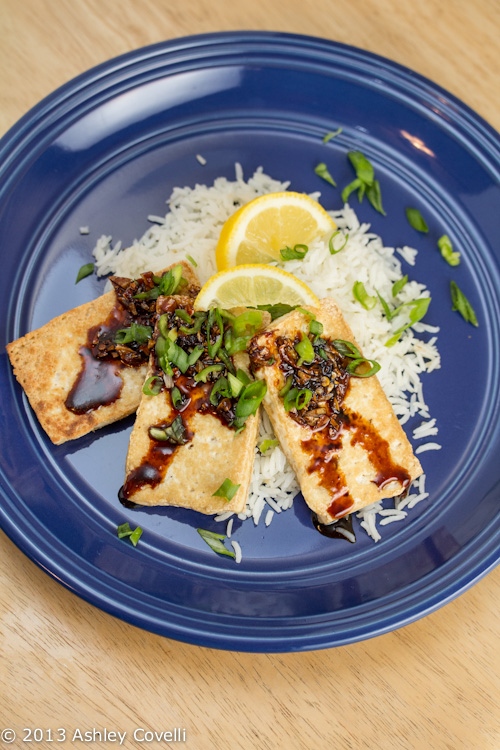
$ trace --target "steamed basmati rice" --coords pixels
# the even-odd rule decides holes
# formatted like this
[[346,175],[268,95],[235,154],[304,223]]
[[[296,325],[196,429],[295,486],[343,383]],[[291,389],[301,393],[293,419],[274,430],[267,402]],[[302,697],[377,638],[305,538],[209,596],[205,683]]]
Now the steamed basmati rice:
[[[362,281],[369,295],[379,294],[386,299],[392,298],[392,284],[403,276],[400,257],[414,267],[418,250],[405,246],[401,248],[385,247],[381,238],[370,231],[370,225],[359,221],[353,209],[347,203],[342,209],[329,212],[348,241],[341,253],[331,255],[326,240],[312,242],[304,259],[278,264],[304,281],[319,298],[330,296],[337,301],[366,357],[377,360],[382,365],[378,377],[402,425],[418,415],[422,423],[412,431],[415,441],[437,435],[436,419],[432,419],[424,399],[421,376],[440,367],[440,356],[436,345],[437,337],[433,334],[427,341],[417,335],[438,333],[437,327],[419,323],[404,332],[395,345],[389,348],[384,345],[398,327],[407,322],[403,312],[392,321],[387,320],[380,305],[367,312],[352,296],[354,281]],[[97,275],[115,274],[134,278],[147,270],[158,271],[178,260],[185,259],[195,262],[197,274],[203,284],[215,271],[215,248],[223,223],[240,206],[260,195],[287,190],[289,183],[274,180],[259,168],[248,181],[244,180],[241,166],[236,164],[236,180],[217,178],[212,186],[178,187],[173,190],[165,217],[149,215],[152,225],[141,238],[125,249],[110,236],[101,236],[94,249]],[[266,527],[275,515],[290,508],[299,490],[294,473],[279,445],[262,455],[256,446],[255,464],[246,510],[237,516],[242,520],[250,517],[257,526],[262,516]],[[382,526],[405,519],[409,510],[427,497],[424,475],[416,481],[411,495],[385,502],[394,507],[386,507],[379,501],[357,513],[361,526],[375,542],[381,538],[377,525]],[[406,303],[428,294],[426,286],[410,279],[398,296],[398,304]],[[262,414],[259,442],[275,438],[267,414]],[[229,512],[217,516],[218,521],[228,521],[227,536],[231,536],[233,520]],[[428,442],[416,449],[416,453],[441,448],[438,443]],[[230,539],[239,562],[242,556],[238,543]]]

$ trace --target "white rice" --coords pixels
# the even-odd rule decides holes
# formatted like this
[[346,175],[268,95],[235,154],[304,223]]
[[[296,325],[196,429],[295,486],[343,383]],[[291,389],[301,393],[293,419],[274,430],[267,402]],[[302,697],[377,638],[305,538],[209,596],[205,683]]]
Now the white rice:
[[[311,243],[305,259],[278,264],[304,281],[319,298],[330,296],[335,298],[366,356],[377,360],[381,366],[378,378],[402,425],[418,415],[422,423],[412,431],[415,441],[437,435],[436,419],[432,419],[424,398],[421,375],[441,367],[436,335],[426,341],[418,335],[438,334],[439,328],[421,322],[405,331],[395,345],[389,348],[384,345],[395,330],[407,321],[402,314],[389,323],[379,305],[367,312],[352,296],[354,281],[362,281],[369,296],[378,293],[386,299],[392,299],[392,284],[404,275],[399,256],[411,266],[416,264],[417,250],[407,246],[396,248],[384,246],[382,239],[370,231],[370,225],[359,221],[353,209],[347,203],[342,209],[329,212],[348,240],[345,248],[337,254],[330,255],[327,238]],[[151,226],[142,237],[125,249],[110,236],[101,236],[93,250],[97,275],[115,274],[136,277],[146,270],[158,271],[177,260],[194,259],[199,280],[203,283],[215,272],[215,248],[223,223],[238,207],[260,195],[287,190],[289,183],[277,181],[259,169],[245,182],[241,165],[236,164],[234,182],[220,176],[212,186],[198,184],[194,187],[175,187],[169,199],[165,216],[149,215]],[[266,527],[275,515],[291,507],[295,496],[299,491],[295,476],[281,448],[277,446],[262,455],[256,447],[254,470],[246,510],[238,515],[241,520],[252,518],[256,526],[263,517]],[[381,538],[377,525],[382,526],[405,519],[407,511],[426,498],[425,479],[421,477],[415,484],[412,495],[392,500],[392,508],[387,508],[379,501],[357,513],[361,526],[375,542]],[[410,279],[397,297],[400,304],[429,294],[425,285]],[[275,437],[267,415],[263,412],[258,443]],[[416,453],[441,449],[439,443],[427,442],[416,449]],[[215,518],[219,521],[229,521],[227,537],[232,533],[232,514],[224,513]],[[235,554],[241,556],[239,545],[231,538]],[[203,164],[205,159],[197,154],[198,161]]]

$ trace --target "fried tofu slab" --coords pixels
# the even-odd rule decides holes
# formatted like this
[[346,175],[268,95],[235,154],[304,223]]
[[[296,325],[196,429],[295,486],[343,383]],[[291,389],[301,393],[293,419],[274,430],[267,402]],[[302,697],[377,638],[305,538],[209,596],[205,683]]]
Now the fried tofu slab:
[[[267,393],[263,402],[282,447],[296,474],[304,499],[321,524],[329,524],[378,500],[402,494],[423,471],[376,376],[357,377],[353,352],[361,353],[350,329],[335,302],[330,299],[322,299],[319,308],[304,308],[309,314],[296,310],[277,320],[252,341],[249,350],[254,375],[267,382]],[[366,363],[360,366],[360,372],[366,371]],[[356,348],[350,350],[346,343],[352,344]]]
[[[41,425],[53,443],[58,444],[77,438],[120,419],[136,411],[141,398],[142,388],[147,371],[149,354],[144,344],[142,355],[137,345],[114,345],[113,337],[117,330],[130,327],[135,319],[143,324],[148,318],[147,304],[143,301],[135,316],[119,301],[129,288],[131,280],[114,278],[114,289],[94,300],[64,313],[41,327],[7,345],[7,350],[16,378],[24,390]],[[182,277],[188,282],[183,287],[195,295],[199,289],[199,283],[189,264],[182,262],[160,272],[161,277],[177,266],[182,265]],[[136,286],[140,290],[153,287],[152,274],[144,274],[146,281]],[[154,299],[151,306],[155,312]]]
[[[193,316],[192,299],[179,296],[158,299],[159,326],[163,317],[168,323],[168,329],[162,330],[166,337],[170,334],[184,354],[191,357],[192,364],[182,367],[178,350],[171,355],[173,366],[173,376],[165,375],[159,365],[158,344],[151,355],[145,389],[131,434],[126,462],[126,479],[120,495],[123,500],[146,506],[176,506],[195,510],[204,514],[214,514],[228,511],[238,513],[245,508],[252,474],[259,423],[259,411],[247,417],[241,430],[234,421],[238,398],[227,391],[228,371],[218,355],[207,351],[207,323],[198,323],[198,333],[180,335],[181,330],[192,330],[192,322],[186,323],[175,315]],[[230,356],[233,373],[245,373],[243,380],[250,379],[248,375],[249,357],[242,351]],[[232,498],[215,495],[224,482],[239,486]],[[257,313],[263,325],[269,321],[268,313]],[[157,326],[155,335],[157,342],[161,335]],[[199,358],[194,360],[198,348]],[[158,393],[149,393],[160,388]]]

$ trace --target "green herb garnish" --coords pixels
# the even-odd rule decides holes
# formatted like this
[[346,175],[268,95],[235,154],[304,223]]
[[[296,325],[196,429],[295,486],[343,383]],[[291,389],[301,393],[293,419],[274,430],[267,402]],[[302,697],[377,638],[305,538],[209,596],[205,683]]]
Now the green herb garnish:
[[191,255],[188,255],[186,256],[189,261],[195,267],[199,266],[198,265],[197,263]]
[[363,282],[356,281],[353,286],[353,295],[356,300],[367,310],[371,310],[375,305],[377,301],[377,297],[368,295],[364,286]]
[[133,545],[136,546],[143,532],[142,528],[138,526],[133,531],[128,522],[117,527],[117,532],[118,538],[129,538]]
[[[352,360],[346,368],[350,375],[362,378],[370,377],[377,373],[381,368],[380,364],[376,361],[367,359],[361,357]],[[367,365],[371,365],[367,371],[366,367]]]
[[132,322],[130,327],[121,329],[115,332],[114,339],[115,343],[120,344],[136,343],[141,344],[145,344],[152,337],[152,331],[151,327],[142,325]]
[[292,248],[288,246],[280,250],[280,255],[282,260],[286,261],[293,260],[303,260],[305,257],[309,249],[307,245],[301,244],[297,244]]
[[450,266],[456,266],[460,264],[460,253],[457,251],[453,251],[453,247],[450,238],[446,235],[444,235],[438,239],[437,243],[440,250],[442,256]]
[[452,302],[452,310],[457,311],[461,314],[465,321],[470,323],[478,328],[478,321],[474,310],[467,298],[454,281],[450,281],[450,287]]
[[77,274],[75,285],[84,278],[92,274],[94,269],[94,263],[88,263],[81,266]]
[[169,426],[161,427],[151,426],[149,429],[149,434],[152,439],[159,441],[163,441],[170,442],[175,444],[182,445],[188,442],[188,439],[186,435],[186,430],[181,416],[179,415]]
[[242,428],[248,417],[256,413],[267,391],[267,384],[262,380],[257,380],[246,385],[241,394],[235,408],[235,418],[232,425],[237,428]]
[[210,546],[212,550],[219,554],[226,555],[235,558],[235,553],[229,550],[224,546],[223,542],[226,538],[225,535],[220,534],[202,529],[196,529],[204,541]]
[[229,503],[233,498],[241,485],[239,484],[233,484],[229,478],[226,478],[220,487],[214,492],[212,496],[216,496],[224,498]]
[[299,355],[299,356],[304,362],[309,363],[313,362],[315,355],[314,349],[310,340],[309,337],[304,335],[300,341],[295,344],[295,349]]
[[406,216],[410,226],[416,230],[423,233],[428,233],[428,227],[426,222],[422,216],[419,210],[415,208],[407,207],[406,210]]
[[393,298],[396,297],[406,284],[408,280],[408,276],[406,274],[404,277],[394,282],[392,289],[392,294]]
[[342,131],[342,127],[338,127],[335,131],[331,131],[326,134],[323,138],[323,143],[327,143],[328,142],[333,138],[339,135]]
[[320,163],[316,165],[314,170],[317,175],[330,184],[335,187],[337,186],[327,167],[325,163]]
[[279,303],[272,305],[258,305],[257,309],[268,312],[271,316],[272,321],[286,314],[295,309],[295,307],[285,303]]
[[357,190],[359,203],[361,203],[365,194],[372,205],[379,213],[386,215],[382,205],[380,185],[374,176],[374,168],[367,158],[359,151],[348,152],[348,157],[356,173],[356,178],[343,189],[341,197],[344,203],[346,203],[351,193]]
[[265,454],[269,449],[277,447],[279,445],[279,441],[275,439],[265,439],[260,443],[259,447],[259,451],[261,454]]
[[425,315],[428,309],[431,299],[430,297],[426,297],[405,303],[392,312],[392,317],[404,307],[409,307],[411,308],[409,317],[410,319],[408,323],[397,330],[389,340],[385,344],[386,347],[390,347],[394,345],[404,331],[422,319]]
[[161,390],[163,382],[162,378],[158,376],[149,376],[145,382],[142,389],[144,394],[150,396],[154,396],[159,394]]
[[224,369],[224,364],[216,364],[212,365],[206,367],[196,374],[194,379],[197,382],[201,381],[205,383],[207,382],[207,378],[210,373],[220,371]]
[[336,249],[334,247],[334,238],[340,234],[342,235],[342,233],[339,229],[332,234],[329,240],[329,248],[330,254],[334,255],[342,251],[346,246],[349,238],[349,234],[344,235],[344,241],[340,247]]

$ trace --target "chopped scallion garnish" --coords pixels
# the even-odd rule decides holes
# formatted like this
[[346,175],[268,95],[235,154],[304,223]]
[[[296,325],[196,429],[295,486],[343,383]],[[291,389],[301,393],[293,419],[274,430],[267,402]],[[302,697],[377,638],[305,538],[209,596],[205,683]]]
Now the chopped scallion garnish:
[[82,279],[92,274],[94,269],[94,263],[88,263],[81,266],[77,274],[75,284],[79,283]]
[[181,416],[179,415],[170,425],[163,427],[151,426],[149,429],[149,434],[152,439],[160,441],[165,441],[180,445],[185,444],[188,440],[185,427]]
[[[366,359],[361,357],[352,360],[346,368],[349,373],[350,374],[356,377],[364,378],[371,377],[381,369],[380,365],[377,361]],[[370,365],[369,369],[366,369],[367,365]]]
[[265,454],[269,449],[277,447],[279,445],[279,441],[275,439],[265,439],[260,443],[259,447],[259,451],[261,454]]
[[[330,254],[334,255],[342,251],[346,246],[349,238],[349,234],[343,235],[341,231],[337,229],[332,235],[329,240],[329,248]],[[335,241],[334,243],[335,238],[340,235],[345,238],[340,247],[335,247]]]
[[143,532],[142,528],[138,526],[133,531],[128,522],[117,527],[117,532],[118,538],[129,538],[133,545],[136,546]]
[[142,389],[144,394],[150,396],[158,395],[161,390],[163,382],[159,376],[149,376],[145,382]]
[[235,558],[235,553],[229,550],[224,546],[223,542],[226,537],[224,535],[202,529],[196,529],[204,541],[210,546],[212,550],[219,554],[226,555]]
[[392,289],[392,294],[393,298],[396,297],[406,284],[408,280],[408,276],[406,274],[405,276],[395,282],[394,283]]
[[280,255],[282,260],[286,261],[295,260],[303,260],[308,252],[309,249],[307,245],[301,244],[297,244],[292,248],[288,246],[280,250]]
[[419,210],[411,207],[406,207],[406,215],[408,222],[412,228],[422,233],[427,233],[429,230],[426,222]]
[[323,138],[323,143],[327,143],[328,142],[333,138],[339,135],[342,131],[342,127],[338,127],[335,131],[331,131],[326,134]]
[[120,344],[136,343],[143,344],[147,342],[152,337],[152,331],[151,327],[142,325],[132,322],[130,326],[131,327],[120,329],[115,333],[114,338],[115,343]]
[[337,187],[336,183],[330,173],[325,163],[318,163],[314,170],[317,175],[330,184],[334,187]]
[[201,381],[206,383],[208,375],[213,372],[217,372],[224,369],[224,364],[217,364],[211,365],[206,367],[195,375],[195,381],[197,382]]
[[450,288],[452,300],[452,310],[460,313],[466,322],[468,322],[477,327],[479,326],[474,309],[467,298],[454,281],[450,281]]
[[353,286],[353,295],[356,300],[367,310],[371,310],[375,305],[378,299],[374,296],[368,295],[368,294],[362,281],[356,281]]
[[314,349],[310,340],[308,336],[303,335],[302,340],[295,344],[295,349],[299,355],[302,360],[307,363],[311,363],[315,359],[315,354]]
[[216,496],[224,498],[227,502],[231,501],[240,487],[240,484],[233,484],[229,478],[226,478],[220,487],[214,492],[212,496]]
[[197,267],[198,264],[197,263],[191,255],[188,255],[186,256],[189,261],[195,267]]
[[386,347],[392,347],[398,340],[401,334],[407,329],[422,319],[425,315],[429,306],[431,299],[430,297],[425,297],[403,304],[392,313],[392,317],[404,307],[410,307],[410,319],[408,323],[398,329],[393,335],[385,344]]
[[450,239],[447,235],[443,235],[438,239],[437,243],[440,250],[442,256],[447,262],[451,266],[456,266],[460,264],[460,253],[457,251],[453,251],[453,247]]
[[248,383],[241,393],[235,408],[235,418],[232,425],[237,428],[241,428],[248,417],[256,413],[267,391],[267,384],[262,379]]
[[178,387],[174,387],[171,391],[170,394],[173,407],[177,410],[182,404],[183,400],[182,395]]

